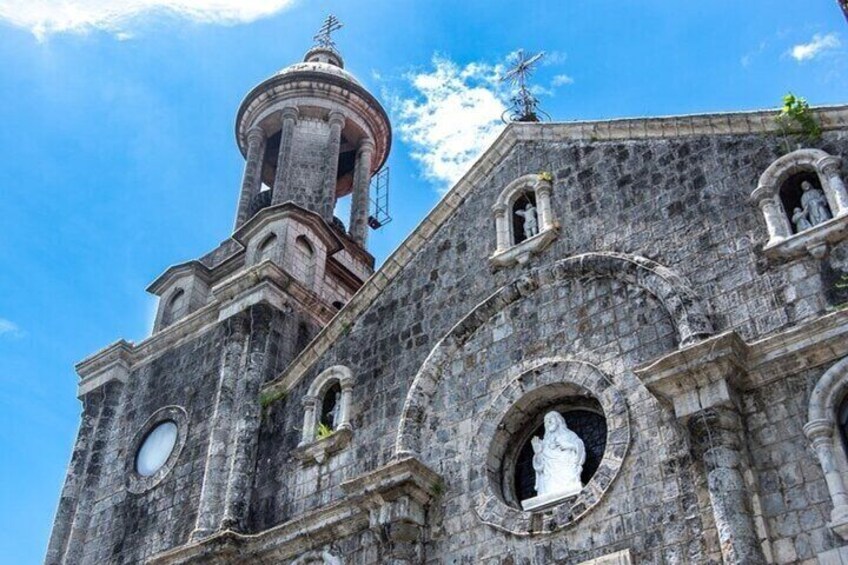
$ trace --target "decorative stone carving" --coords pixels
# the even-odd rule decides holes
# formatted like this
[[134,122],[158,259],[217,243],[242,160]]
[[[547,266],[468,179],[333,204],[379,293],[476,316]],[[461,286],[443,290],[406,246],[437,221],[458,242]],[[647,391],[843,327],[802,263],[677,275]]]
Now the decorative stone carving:
[[577,494],[583,487],[580,477],[586,457],[584,443],[573,431],[569,430],[563,416],[556,411],[546,413],[544,420],[544,438],[535,437],[531,440],[534,452],[533,467],[536,473],[536,497],[522,501],[522,507],[526,510],[535,509]]

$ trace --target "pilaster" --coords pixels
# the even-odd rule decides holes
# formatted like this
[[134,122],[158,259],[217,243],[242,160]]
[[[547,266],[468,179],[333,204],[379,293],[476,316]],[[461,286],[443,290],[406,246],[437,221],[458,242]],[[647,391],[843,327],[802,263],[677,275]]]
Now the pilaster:
[[238,376],[241,372],[249,333],[249,320],[246,314],[241,313],[226,320],[226,335],[222,353],[223,359],[220,370],[214,412],[212,419],[206,462],[195,528],[191,535],[192,540],[209,536],[218,530],[222,524],[224,505],[227,495],[228,463],[232,456],[233,436],[233,422],[238,405],[235,400]]
[[718,534],[724,564],[766,564],[764,549],[768,552],[768,538],[764,522],[752,512],[758,495],[758,482],[750,464],[744,436],[744,428],[738,408],[737,388],[745,372],[747,346],[734,332],[709,338],[675,352],[648,366],[636,369],[636,374],[654,395],[671,403],[678,420],[688,429],[693,455],[702,462],[714,521]]

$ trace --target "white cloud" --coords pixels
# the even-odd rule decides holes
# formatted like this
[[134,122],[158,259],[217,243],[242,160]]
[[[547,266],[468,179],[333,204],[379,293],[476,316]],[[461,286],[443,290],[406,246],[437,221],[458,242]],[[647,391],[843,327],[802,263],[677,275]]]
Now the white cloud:
[[841,43],[836,33],[830,33],[825,35],[815,34],[809,42],[795,45],[789,51],[790,56],[797,61],[801,62],[812,59],[824,52],[828,50],[840,47]]
[[401,138],[412,146],[412,156],[422,166],[425,177],[437,184],[442,191],[454,184],[501,132],[504,126],[501,117],[507,109],[508,96],[499,80],[504,69],[499,65],[492,65],[482,62],[473,62],[463,67],[444,57],[434,56],[432,70],[406,75],[415,95],[410,99],[400,100],[395,97],[394,108],[397,114]]
[[557,66],[563,64],[567,59],[567,55],[565,52],[557,51],[547,51],[541,62],[543,66]]
[[18,325],[11,321],[0,317],[0,337],[19,337],[23,335],[22,330],[18,326]]
[[552,80],[551,85],[554,87],[569,85],[574,83],[574,79],[566,74],[559,74],[554,76]]
[[132,35],[126,30],[139,18],[153,14],[167,14],[203,23],[230,24],[250,22],[276,13],[292,4],[296,0],[1,0],[0,5],[0,19],[31,32],[41,41],[52,33],[71,32],[83,33],[95,30],[103,30],[113,33],[121,40],[128,39]]

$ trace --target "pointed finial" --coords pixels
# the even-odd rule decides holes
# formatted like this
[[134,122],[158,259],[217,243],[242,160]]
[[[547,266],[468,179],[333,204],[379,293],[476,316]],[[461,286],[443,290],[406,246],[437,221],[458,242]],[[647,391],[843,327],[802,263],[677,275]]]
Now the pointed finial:
[[315,47],[320,47],[332,49],[336,47],[331,34],[336,31],[342,28],[343,24],[333,15],[329,14],[321,27],[313,38],[315,42]]
[[518,89],[511,99],[512,107],[508,110],[511,121],[539,121],[539,102],[527,85],[527,80],[532,74],[535,66],[545,53],[541,52],[529,57],[526,56],[522,48],[515,53],[513,65],[500,80],[509,82]]

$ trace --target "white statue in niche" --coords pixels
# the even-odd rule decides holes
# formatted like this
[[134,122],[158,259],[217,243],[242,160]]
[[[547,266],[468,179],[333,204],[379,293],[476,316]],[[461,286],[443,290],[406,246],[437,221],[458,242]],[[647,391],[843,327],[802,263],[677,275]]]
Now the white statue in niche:
[[801,184],[802,192],[801,203],[811,226],[820,224],[832,218],[828,205],[827,200],[822,190],[814,187],[810,182],[805,180]]
[[523,228],[525,239],[535,236],[539,233],[537,213],[535,207],[529,199],[525,206],[524,210],[516,210],[514,213],[524,219]]
[[330,415],[331,426],[334,430],[338,429],[339,423],[339,419],[341,407],[341,393],[336,391],[334,399],[334,404],[330,412],[329,417]]
[[812,227],[808,219],[808,212],[798,207],[796,207],[793,212],[792,221],[795,226],[797,232],[803,231]]
[[544,438],[534,437],[531,441],[534,450],[533,465],[536,475],[535,488],[538,496],[522,501],[522,506],[526,511],[578,493],[583,487],[580,477],[586,457],[584,442],[574,432],[569,429],[562,415],[552,410],[544,416]]

